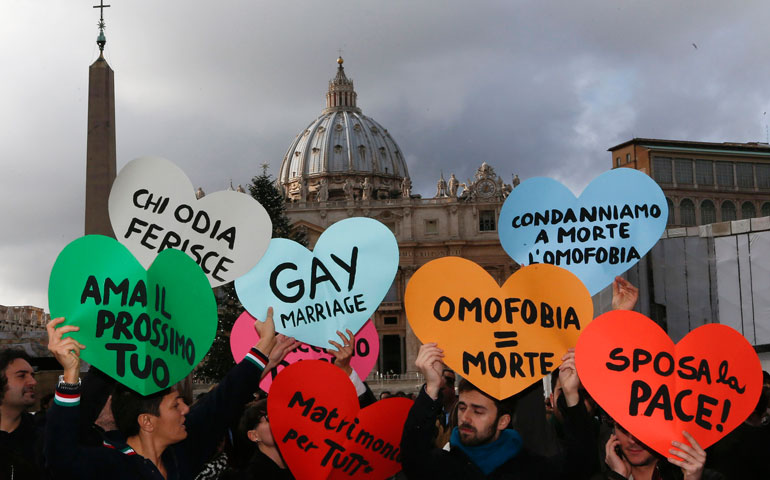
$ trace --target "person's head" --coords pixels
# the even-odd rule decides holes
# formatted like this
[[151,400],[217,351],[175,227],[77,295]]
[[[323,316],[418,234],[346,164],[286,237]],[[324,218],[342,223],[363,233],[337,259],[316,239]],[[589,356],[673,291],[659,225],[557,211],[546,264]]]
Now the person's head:
[[382,391],[379,396],[379,398],[380,400],[391,397],[391,392],[386,390],[387,391]]
[[0,373],[5,379],[7,383],[6,388],[6,392],[2,404],[5,407],[21,410],[29,409],[34,404],[36,399],[35,394],[35,387],[37,383],[34,377],[34,370],[31,364],[31,359],[23,350],[15,349],[7,349],[0,352]]
[[440,388],[444,400],[451,399],[453,404],[456,396],[455,389],[456,376],[453,370],[452,370],[447,367],[445,367],[442,372],[442,380]]
[[514,407],[514,402],[513,398],[503,401],[498,400],[488,395],[464,378],[458,385],[459,395],[457,406],[457,425],[461,443],[466,446],[473,446],[487,444],[497,440],[501,431],[507,428],[511,424]]
[[660,458],[654,452],[625,429],[619,423],[614,423],[614,433],[618,440],[622,455],[632,467],[642,467],[655,464]]
[[239,430],[249,441],[265,447],[275,447],[275,442],[271,432],[267,410],[267,400],[264,399],[257,402],[243,413],[239,425]]
[[189,412],[189,408],[177,390],[168,388],[151,395],[143,396],[122,385],[117,385],[112,395],[111,408],[115,423],[119,431],[127,438],[142,434],[149,435],[168,445],[174,444],[186,438],[185,415]]

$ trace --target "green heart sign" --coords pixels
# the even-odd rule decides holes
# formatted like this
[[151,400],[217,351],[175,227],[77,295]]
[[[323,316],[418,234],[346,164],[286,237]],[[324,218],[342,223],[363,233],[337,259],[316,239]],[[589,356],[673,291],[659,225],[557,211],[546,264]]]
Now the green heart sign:
[[112,238],[90,234],[73,241],[62,250],[53,266],[49,281],[49,305],[52,317],[65,317],[64,325],[76,325],[81,329],[69,335],[87,347],[81,353],[81,357],[121,383],[143,395],[149,395],[172,385],[187,375],[207,353],[215,337],[217,325],[217,305],[208,279],[197,263],[181,251],[166,249],[159,254],[148,270],[144,269],[127,248]]

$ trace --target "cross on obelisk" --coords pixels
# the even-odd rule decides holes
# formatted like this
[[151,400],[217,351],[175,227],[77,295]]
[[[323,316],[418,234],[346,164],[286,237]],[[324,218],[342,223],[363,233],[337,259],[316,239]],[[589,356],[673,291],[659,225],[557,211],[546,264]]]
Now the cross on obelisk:
[[102,0],[100,0],[100,5],[96,6],[93,6],[93,8],[100,8],[100,19],[97,25],[99,29],[99,35],[97,38],[97,45],[99,46],[100,52],[103,52],[104,48],[106,44],[106,38],[104,34],[105,23],[103,17],[103,9],[111,6],[109,5],[104,5]]
[[93,6],[93,8],[99,8],[100,10],[100,22],[103,23],[103,9],[106,8],[110,7],[112,5],[105,5],[103,4],[103,0],[100,0],[100,5],[97,6]]

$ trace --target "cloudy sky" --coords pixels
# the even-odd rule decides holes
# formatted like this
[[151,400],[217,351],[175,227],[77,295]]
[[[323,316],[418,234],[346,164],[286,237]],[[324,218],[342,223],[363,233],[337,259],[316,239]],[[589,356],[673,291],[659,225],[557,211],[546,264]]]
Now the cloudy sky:
[[[292,138],[321,112],[328,80],[333,77],[340,48],[348,76],[354,79],[361,109],[388,129],[405,154],[417,194],[433,195],[439,170],[466,179],[485,160],[508,182],[514,172],[522,178],[551,175],[578,191],[611,164],[608,148],[636,136],[703,141],[766,141],[766,113],[770,108],[770,62],[766,62],[770,40],[770,2],[709,0],[522,0],[488,1],[341,0],[268,2],[249,0],[190,1],[111,0],[105,12],[107,40],[105,55],[115,72],[118,169],[137,156],[152,154],[172,159],[207,193],[249,181],[266,161],[275,175]],[[0,304],[47,306],[48,274],[59,250],[83,233],[88,65],[95,59],[98,13],[92,0],[2,0],[0,18]]]

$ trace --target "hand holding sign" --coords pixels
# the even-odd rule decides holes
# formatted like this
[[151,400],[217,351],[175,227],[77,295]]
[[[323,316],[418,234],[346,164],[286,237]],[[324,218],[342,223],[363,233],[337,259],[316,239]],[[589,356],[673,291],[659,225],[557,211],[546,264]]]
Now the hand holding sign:
[[491,396],[501,400],[517,393],[557,368],[564,353],[577,342],[578,335],[593,316],[593,305],[587,291],[579,279],[568,271],[551,265],[543,264],[524,267],[510,277],[502,287],[480,266],[471,261],[456,257],[446,257],[426,263],[411,278],[406,289],[405,304],[408,320],[417,337],[424,343],[436,342],[443,351],[445,363]]
[[80,329],[66,334],[88,348],[81,352],[82,358],[123,384],[144,395],[159,391],[175,383],[188,374],[206,354],[215,336],[217,323],[217,307],[211,288],[206,277],[195,262],[178,250],[167,250],[158,255],[149,270],[145,270],[124,246],[108,236],[89,235],[73,241],[60,253],[53,267],[49,281],[49,306],[53,317],[65,316],[65,325],[76,325]]
[[669,456],[672,440],[688,443],[682,436],[682,430],[688,431],[704,449],[709,447],[744,421],[755,407],[762,387],[762,370],[757,354],[744,337],[730,327],[718,324],[707,324],[692,331],[676,345],[655,322],[636,312],[619,310],[606,313],[593,321],[581,335],[577,345],[576,362],[581,381],[591,395],[615,420],[643,443],[665,456]]
[[[361,379],[365,379],[376,363],[379,352],[379,338],[373,321],[368,320],[355,336],[355,349],[350,364]],[[299,344],[289,352],[275,368],[270,369],[269,373],[260,381],[260,388],[266,392],[270,392],[271,385],[276,376],[287,366],[296,362],[304,360],[321,360],[331,363],[335,356],[326,349],[303,344]],[[247,311],[239,316],[234,325],[230,337],[231,352],[236,363],[240,361],[254,344],[258,342],[259,338],[253,327],[255,319]]]
[[503,247],[512,258],[521,264],[548,263],[566,268],[579,277],[593,296],[611,283],[614,277],[624,272],[638,261],[658,241],[666,226],[668,215],[667,201],[658,184],[644,173],[628,168],[618,168],[604,173],[592,181],[578,199],[559,181],[548,178],[532,178],[521,183],[507,198],[501,210],[499,225],[499,236]]
[[166,159],[157,157],[142,157],[128,163],[114,181],[109,198],[110,219],[117,239],[127,246],[145,268],[149,267],[158,254],[168,248],[181,250],[195,260],[207,275],[212,287],[225,284],[248,272],[258,261],[267,249],[272,233],[271,220],[262,206],[251,196],[232,191],[215,192],[197,200],[191,183],[182,170]]
[[310,359],[286,367],[274,381],[268,400],[270,426],[278,448],[295,478],[315,480],[345,478],[386,479],[401,470],[399,447],[404,424],[413,401],[402,398],[386,399],[360,410],[354,386],[340,369],[325,362]]
[[328,347],[328,341],[338,339],[336,332],[349,329],[355,333],[373,315],[392,283],[399,261],[397,242],[391,231],[380,222],[367,218],[349,218],[333,224],[320,237],[312,253],[298,243],[285,239],[273,239],[265,255],[256,267],[235,282],[238,297],[249,312],[258,314],[272,304],[276,312],[276,331],[306,343],[321,347]]

